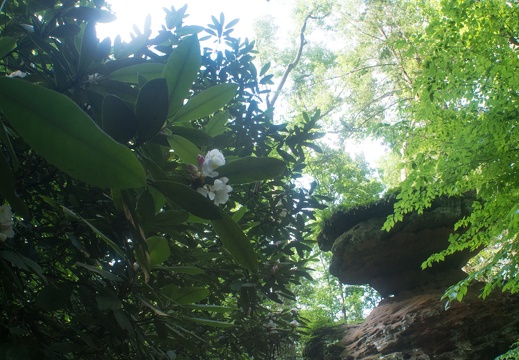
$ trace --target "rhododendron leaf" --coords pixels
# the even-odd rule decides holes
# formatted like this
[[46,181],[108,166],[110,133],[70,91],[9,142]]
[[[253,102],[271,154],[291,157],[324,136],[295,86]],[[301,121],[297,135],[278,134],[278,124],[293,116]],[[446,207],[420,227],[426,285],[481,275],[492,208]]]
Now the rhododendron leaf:
[[8,37],[4,37],[0,38],[0,59],[2,58],[16,48],[16,41],[14,38]]
[[160,265],[169,258],[170,254],[170,250],[168,242],[166,238],[158,236],[152,236],[146,240],[150,257],[150,261],[151,265]]
[[82,34],[82,38],[80,48],[80,54],[78,66],[78,74],[85,74],[89,66],[94,60],[98,44],[98,39],[96,33],[96,22],[89,22],[83,30]]
[[67,97],[58,93],[19,79],[4,78],[0,78],[0,105],[11,125],[24,140],[38,153],[49,162],[73,177],[95,186],[120,189],[141,187],[145,186],[146,178],[145,173],[140,163],[131,151],[108,136],[91,120],[89,116]]
[[167,285],[161,288],[161,293],[170,299],[177,303],[182,305],[186,304],[195,303],[204,299],[209,295],[209,291],[205,288],[201,287],[184,287],[180,288],[172,284],[171,285]]
[[56,311],[65,307],[69,301],[72,293],[72,286],[65,284],[61,284],[57,286],[53,284],[49,284],[44,287],[37,295],[34,304],[38,307],[43,310],[50,311]]
[[168,210],[159,213],[152,217],[148,219],[142,224],[145,231],[155,232],[168,233],[178,230],[178,225],[182,224],[187,221],[189,217],[189,213],[185,211]]
[[193,83],[196,79],[201,63],[200,45],[197,36],[195,35],[183,39],[181,43],[174,49],[169,57],[164,69],[162,76],[167,79],[169,98],[169,116],[173,115],[182,105],[184,101],[188,96]]
[[143,64],[138,64],[125,67],[112,72],[108,76],[110,79],[124,82],[133,83],[138,83],[139,74],[149,80],[162,77],[164,69],[164,64],[150,63],[145,63]]
[[241,184],[270,179],[281,176],[286,172],[286,164],[281,160],[273,158],[259,157],[245,157],[220,166],[216,170],[222,178],[224,176],[229,179],[229,184]]
[[225,126],[227,123],[229,119],[230,115],[228,111],[223,111],[225,112],[220,112],[216,114],[212,117],[204,128],[207,134],[211,136],[215,136],[220,135],[224,133],[226,128]]
[[241,228],[226,212],[221,209],[218,209],[221,217],[220,219],[212,221],[213,226],[224,246],[234,258],[236,262],[254,272],[258,270],[258,263],[257,256],[250,241]]
[[158,78],[147,81],[139,92],[135,108],[135,113],[137,120],[137,140],[139,143],[143,143],[149,140],[153,137],[160,131],[166,120],[168,111],[168,89],[166,80],[162,78]]
[[120,143],[125,144],[134,137],[136,131],[137,121],[132,110],[127,106],[125,102],[115,95],[107,95],[104,99],[102,105],[102,122],[101,126],[103,130],[115,140]]
[[212,327],[227,328],[238,326],[232,323],[225,322],[214,320],[199,318],[187,317],[183,317],[183,319],[189,321],[194,322],[198,324],[212,326]]
[[154,181],[151,185],[162,193],[171,204],[177,205],[197,216],[204,219],[215,220],[221,217],[219,209],[212,201],[188,186],[178,183],[170,181]]
[[178,135],[183,137],[187,139],[197,146],[208,146],[214,142],[212,137],[206,133],[200,130],[196,129],[192,127],[180,126],[172,126],[168,128],[170,129],[174,135]]
[[172,135],[168,137],[168,141],[175,154],[186,164],[196,164],[198,155],[201,153],[200,149],[190,141],[183,137],[178,135]]
[[236,84],[220,84],[211,87],[190,98],[186,104],[180,108],[173,118],[173,122],[184,122],[203,118],[212,114],[224,107],[236,94],[238,87]]
[[188,306],[186,307],[194,310],[207,311],[219,313],[224,313],[233,311],[237,310],[237,308],[228,306],[223,306],[208,304],[194,304],[190,305],[186,305]]

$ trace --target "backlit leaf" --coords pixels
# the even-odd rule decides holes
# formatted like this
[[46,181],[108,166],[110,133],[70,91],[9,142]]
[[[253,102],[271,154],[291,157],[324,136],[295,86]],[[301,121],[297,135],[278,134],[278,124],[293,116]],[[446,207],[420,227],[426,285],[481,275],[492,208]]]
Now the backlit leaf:
[[95,186],[119,189],[141,187],[145,185],[145,173],[140,163],[131,151],[124,146],[116,142],[107,135],[71,100],[65,96],[22,80],[0,77],[0,105],[12,126],[25,141],[38,153],[48,161],[73,177]]
[[137,119],[137,139],[139,143],[145,142],[155,136],[160,131],[166,120],[168,111],[168,91],[166,79],[161,78],[156,78],[145,83],[138,95],[135,110],[135,115]]
[[250,241],[241,228],[225,211],[218,209],[220,213],[221,218],[217,220],[212,221],[213,226],[224,246],[234,258],[236,262],[242,265],[252,271],[258,271],[258,263],[257,256]]
[[102,105],[102,129],[115,140],[120,143],[125,144],[135,136],[137,121],[133,111],[127,106],[125,102],[115,95],[107,95],[104,99]]
[[168,137],[168,141],[175,154],[186,164],[196,164],[198,156],[201,152],[199,148],[191,142],[183,137],[178,135],[172,135]]
[[173,118],[173,121],[178,122],[183,122],[203,118],[212,114],[224,107],[236,94],[238,87],[236,84],[221,84],[210,87],[191,98],[189,100],[185,105],[180,108]]
[[78,67],[78,74],[84,74],[95,57],[98,41],[96,33],[95,22],[88,22],[83,32],[82,37],[80,49],[80,55]]
[[14,38],[8,37],[3,37],[1,38],[0,39],[0,59],[2,58],[12,51],[16,46],[16,41]]
[[212,136],[216,136],[221,134],[225,132],[226,128],[225,124],[226,125],[229,119],[230,115],[226,110],[225,112],[221,112],[216,114],[212,117],[210,119],[206,126],[205,125],[204,129],[208,135]]
[[177,303],[182,305],[186,304],[195,303],[204,299],[209,295],[209,291],[205,288],[201,287],[184,287],[180,288],[175,285],[171,284],[172,285],[167,285],[161,288],[161,293],[170,299]]
[[197,323],[202,325],[206,325],[214,327],[222,328],[226,328],[235,327],[236,325],[232,323],[213,320],[200,318],[187,317],[183,317],[183,319],[189,321]]
[[154,181],[151,185],[162,193],[168,201],[181,207],[200,218],[212,220],[219,219],[221,216],[219,212],[219,208],[211,201],[207,198],[188,186],[170,181]]
[[182,105],[184,100],[188,95],[193,83],[196,79],[201,63],[200,45],[196,34],[186,38],[174,49],[169,57],[163,72],[163,77],[167,79],[169,98],[169,109],[168,116],[173,115]]
[[230,184],[238,184],[249,183],[257,181],[266,180],[281,176],[285,173],[286,169],[285,163],[279,159],[271,158],[249,157],[245,157],[220,166],[217,170],[220,176],[224,176],[228,178]]
[[146,240],[150,257],[150,261],[151,265],[160,265],[169,258],[170,254],[170,250],[168,240],[163,237],[156,236],[152,236]]
[[149,80],[162,77],[162,74],[164,70],[164,64],[148,63],[138,64],[125,67],[112,72],[108,76],[110,79],[124,82],[133,83],[138,83],[138,77],[139,75],[143,76]]

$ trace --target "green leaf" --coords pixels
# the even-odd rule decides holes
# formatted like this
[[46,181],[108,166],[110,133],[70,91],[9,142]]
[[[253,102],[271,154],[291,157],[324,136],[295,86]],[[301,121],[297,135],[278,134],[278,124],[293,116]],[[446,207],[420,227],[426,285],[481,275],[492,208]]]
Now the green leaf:
[[48,33],[49,37],[64,38],[72,38],[78,34],[81,30],[81,29],[78,25],[72,24],[64,24],[66,25],[61,25],[54,28]]
[[220,112],[211,117],[204,129],[208,135],[213,137],[224,133],[226,129],[226,125],[229,119],[230,115],[228,111]]
[[193,214],[204,219],[215,220],[220,218],[219,208],[211,201],[207,198],[191,188],[185,185],[169,181],[154,181],[151,185],[162,193],[168,201],[181,207]]
[[157,78],[161,78],[165,68],[164,64],[150,63],[143,63],[145,64],[140,64],[128,66],[114,71],[108,75],[108,78],[119,81],[137,84],[139,75],[143,76],[149,80]]
[[221,166],[217,170],[220,177],[227,177],[230,184],[241,184],[270,179],[281,176],[285,173],[286,169],[285,163],[281,160],[273,158],[253,157],[245,157]]
[[[15,189],[15,178],[13,173],[2,151],[0,151],[0,174],[2,174],[2,178],[0,182],[0,192],[3,196],[10,204],[13,208],[14,212],[18,214],[23,217],[28,217],[28,211],[27,207],[23,201],[17,196]],[[0,126],[4,126],[1,124],[0,122]]]
[[0,59],[7,55],[8,54],[13,50],[16,48],[16,41],[14,38],[8,37],[4,37],[0,38]]
[[111,38],[107,37],[104,39],[98,44],[94,58],[95,62],[102,61],[108,58],[111,52],[112,48],[111,43]]
[[101,82],[97,84],[93,84],[88,88],[88,92],[104,97],[108,95],[114,95],[119,97],[129,105],[132,110],[135,104],[138,93],[137,88],[128,83],[106,79]]
[[145,50],[147,50],[148,37],[146,34],[142,34],[132,39],[132,41],[125,46],[122,52],[118,54],[117,58],[126,58],[133,54],[136,54]]
[[188,212],[183,211],[167,210],[157,214],[153,217],[147,220],[144,224],[144,229],[147,231],[159,232],[164,233],[169,233],[178,230],[178,225],[182,224],[188,220],[189,216]]
[[136,135],[137,120],[133,112],[122,99],[114,95],[107,95],[104,99],[102,105],[102,129],[115,140],[121,144],[125,144]]
[[146,179],[144,170],[134,154],[126,147],[116,142],[108,136],[71,100],[65,96],[19,79],[0,78],[0,105],[12,126],[25,141],[38,153],[48,161],[71,176],[95,186],[120,189],[141,187],[145,185]]
[[186,304],[195,303],[204,299],[209,295],[209,291],[205,288],[201,287],[184,287],[180,288],[175,285],[171,284],[165,286],[161,288],[161,293],[170,299],[177,303],[182,305]]
[[205,30],[206,29],[202,26],[190,25],[192,26],[183,26],[176,29],[176,34],[179,35],[187,35],[196,34],[201,32]]
[[184,122],[203,118],[212,114],[224,107],[229,101],[233,99],[236,94],[238,87],[236,84],[220,84],[211,87],[190,98],[188,102],[178,110],[174,116],[172,121],[177,122]]
[[117,275],[95,266],[93,266],[79,262],[76,262],[76,266],[77,265],[97,274],[108,280],[113,281],[121,281],[121,280]]
[[188,140],[181,136],[176,135],[172,135],[168,137],[168,141],[175,154],[180,158],[180,160],[186,164],[196,164],[198,156],[201,152],[198,147]]
[[160,265],[169,258],[170,254],[170,250],[168,240],[163,237],[157,236],[152,236],[146,240],[150,257],[150,261],[151,265]]
[[72,7],[66,14],[66,16],[81,20],[92,22],[108,23],[113,21],[117,18],[114,15],[107,11],[94,8],[86,7]]
[[4,359],[7,360],[29,360],[34,359],[34,355],[31,350],[30,347],[20,344],[12,344],[14,345],[10,345],[9,349],[5,352],[5,356]]
[[212,326],[212,327],[225,328],[235,327],[236,325],[232,323],[225,322],[207,319],[199,318],[187,317],[183,317],[183,319],[189,321],[194,322],[198,324]]
[[62,208],[66,215],[73,217],[73,218],[81,220],[109,246],[120,256],[124,259],[125,255],[121,248],[114,242],[105,235],[98,229],[88,221],[75,213],[71,210],[63,206],[62,207]]
[[81,42],[80,50],[80,54],[78,66],[78,74],[82,75],[86,72],[89,66],[94,60],[97,48],[98,42],[96,33],[95,22],[88,22],[84,30]]
[[224,211],[218,208],[221,218],[217,220],[212,220],[212,224],[220,239],[225,247],[233,257],[235,261],[250,270],[254,272],[258,270],[258,263],[257,256],[250,241],[244,233],[240,226]]
[[196,79],[201,65],[200,45],[197,36],[193,35],[184,39],[172,52],[168,59],[163,72],[163,77],[167,79],[169,99],[169,108],[168,117],[174,114],[182,105],[184,100],[188,95],[193,83]]
[[137,139],[139,143],[143,143],[149,140],[157,134],[162,128],[166,120],[168,112],[168,90],[166,80],[162,78],[158,78],[147,81],[139,92],[135,108],[135,113],[137,120]]
[[205,304],[193,304],[191,305],[187,305],[186,307],[194,310],[205,311],[220,313],[225,313],[237,310],[238,309],[234,307]]
[[213,138],[204,132],[197,129],[191,127],[181,126],[170,126],[169,128],[173,135],[178,135],[188,140],[197,146],[201,147],[204,146],[209,146],[213,142]]
[[44,287],[37,295],[35,301],[36,305],[40,308],[47,311],[54,311],[62,309],[66,306],[69,301],[72,294],[72,287],[65,284],[53,285],[55,284],[49,284]]
[[166,268],[176,273],[183,274],[193,275],[204,274],[203,270],[195,266],[174,266]]
[[13,146],[8,135],[5,127],[3,122],[0,122],[0,140],[8,151],[10,158],[10,162],[14,172],[18,171],[19,167],[19,161]]
[[96,296],[96,300],[99,310],[104,311],[108,311],[112,310],[113,311],[117,310],[121,308],[121,301],[118,297],[113,291],[106,289],[101,289]]
[[268,62],[261,68],[259,76],[261,77],[262,76],[266,74],[266,73],[270,68],[272,63]]

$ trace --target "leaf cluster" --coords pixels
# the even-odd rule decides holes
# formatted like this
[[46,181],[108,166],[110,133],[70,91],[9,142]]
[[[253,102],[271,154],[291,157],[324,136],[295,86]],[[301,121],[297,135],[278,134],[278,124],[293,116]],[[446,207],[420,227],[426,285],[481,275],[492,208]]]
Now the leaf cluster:
[[[207,27],[184,25],[186,7],[166,9],[165,26],[152,38],[148,19],[142,32],[137,26],[130,42],[96,38],[95,24],[113,18],[102,1],[21,1],[5,3],[0,33],[0,64],[8,76],[0,79],[0,143],[1,197],[13,208],[15,237],[0,244],[1,296],[2,301],[0,354],[5,357],[44,358],[170,359],[275,357],[298,337],[298,330],[289,324],[296,315],[280,316],[275,322],[278,330],[269,337],[263,336],[272,318],[271,304],[296,298],[290,287],[308,276],[309,251],[307,221],[322,204],[309,191],[296,187],[294,182],[306,165],[303,148],[313,148],[317,135],[315,118],[305,114],[302,128],[272,123],[270,112],[262,109],[260,84],[266,70],[259,73],[253,63],[255,43],[231,37],[234,20],[226,24],[223,14]],[[220,149],[228,162],[219,168],[217,178],[204,177],[192,169],[198,165],[197,157],[212,149]],[[220,208],[196,190],[225,176],[233,188],[229,201]],[[203,40],[219,43],[221,48],[202,47]]]

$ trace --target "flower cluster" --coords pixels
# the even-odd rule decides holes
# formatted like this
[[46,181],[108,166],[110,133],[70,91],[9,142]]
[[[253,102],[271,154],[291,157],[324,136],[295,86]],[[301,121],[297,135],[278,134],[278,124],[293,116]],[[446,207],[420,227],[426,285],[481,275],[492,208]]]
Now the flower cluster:
[[205,184],[205,177],[216,177],[220,174],[215,170],[219,167],[225,164],[225,159],[222,153],[218,149],[213,149],[208,152],[205,157],[201,155],[198,156],[198,165],[201,170],[201,174],[194,166],[191,170],[195,177],[203,181],[200,183],[204,185],[198,187],[196,191],[212,200],[217,205],[226,203],[229,198],[229,193],[233,190],[231,186],[227,184],[230,179],[223,177],[214,180],[213,184]]
[[8,238],[14,238],[13,223],[11,208],[8,204],[6,204],[0,207],[0,241],[4,241]]

